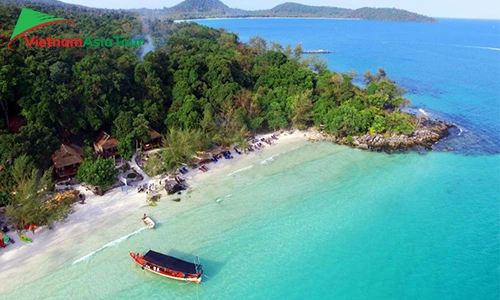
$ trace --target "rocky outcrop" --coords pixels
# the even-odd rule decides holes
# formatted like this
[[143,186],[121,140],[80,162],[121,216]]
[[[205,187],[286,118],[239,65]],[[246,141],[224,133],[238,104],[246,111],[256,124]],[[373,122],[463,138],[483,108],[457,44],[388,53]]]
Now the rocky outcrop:
[[165,186],[165,191],[166,189],[168,195],[171,195],[179,192],[188,188],[188,186],[185,181],[180,178],[176,176],[175,179],[170,179],[166,181]]
[[378,134],[373,136],[368,134],[361,136],[356,136],[351,140],[347,138],[337,139],[336,141],[341,144],[350,145],[363,150],[369,150],[391,152],[403,151],[422,148],[431,150],[433,145],[437,143],[441,139],[449,136],[450,134],[449,129],[454,128],[456,125],[440,121],[427,120],[419,125],[410,135],[401,134],[399,135],[393,134],[390,136],[386,136]]
[[310,137],[311,140],[324,140],[331,141],[336,143],[350,146],[364,150],[391,152],[401,152],[409,150],[425,148],[429,150],[440,140],[450,135],[450,129],[457,127],[452,124],[440,121],[426,120],[420,123],[418,127],[409,135],[403,134],[393,134],[389,136],[385,136],[380,134],[374,135],[367,134],[362,136],[355,136],[351,138],[344,137],[342,138],[331,136],[323,132],[311,134]]

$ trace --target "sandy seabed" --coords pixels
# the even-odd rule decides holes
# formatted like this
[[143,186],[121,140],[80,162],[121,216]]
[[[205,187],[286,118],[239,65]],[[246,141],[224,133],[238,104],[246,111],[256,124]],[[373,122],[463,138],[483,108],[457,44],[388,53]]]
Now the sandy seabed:
[[[28,244],[21,241],[14,231],[8,233],[16,242],[0,250],[0,282],[5,284],[0,284],[0,294],[18,285],[36,280],[49,274],[62,266],[78,263],[85,260],[101,250],[114,245],[122,239],[148,228],[144,226],[126,236],[121,235],[113,232],[113,227],[117,222],[136,214],[139,221],[144,212],[150,212],[154,214],[154,207],[147,206],[145,193],[138,193],[135,187],[129,187],[127,193],[119,188],[108,191],[102,196],[96,196],[82,187],[78,186],[82,193],[86,194],[85,204],[74,203],[74,212],[63,221],[56,223],[52,229],[46,228],[39,228],[34,233],[30,231],[23,233],[34,241]],[[289,144],[302,140],[318,139],[318,133],[313,131],[296,131],[279,134],[278,140],[274,140],[272,145],[264,144],[264,148],[246,154],[238,155],[232,151],[234,159],[223,159],[216,163],[207,164],[209,172],[202,172],[198,170],[192,170],[185,176],[191,188],[202,187],[204,181],[212,175],[227,170],[227,166],[236,162],[243,162],[259,152],[265,153],[268,148],[278,147],[286,150]],[[145,176],[143,180],[135,185],[151,181],[137,166],[132,160],[131,166]],[[158,205],[173,205],[172,201]],[[162,191],[162,197],[167,197],[166,192]],[[88,247],[96,250],[88,253]],[[264,135],[268,139],[270,134]]]

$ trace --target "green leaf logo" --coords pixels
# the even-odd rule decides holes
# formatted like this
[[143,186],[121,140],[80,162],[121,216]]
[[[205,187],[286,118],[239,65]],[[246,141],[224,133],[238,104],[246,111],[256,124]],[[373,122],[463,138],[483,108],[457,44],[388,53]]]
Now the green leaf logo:
[[35,11],[27,8],[23,8],[19,17],[16,25],[10,40],[8,44],[8,48],[12,51],[14,51],[11,47],[11,43],[13,42],[21,36],[26,34],[36,29],[52,24],[64,22],[72,23],[72,27],[74,27],[74,22],[71,20],[61,18],[57,18],[53,16]]

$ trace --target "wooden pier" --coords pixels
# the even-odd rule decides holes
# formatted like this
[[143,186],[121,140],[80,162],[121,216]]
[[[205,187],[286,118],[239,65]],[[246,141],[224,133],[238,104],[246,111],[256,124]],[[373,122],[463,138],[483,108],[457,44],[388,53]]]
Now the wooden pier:
[[332,51],[328,50],[306,50],[301,52],[303,53],[301,54],[329,54],[333,53]]

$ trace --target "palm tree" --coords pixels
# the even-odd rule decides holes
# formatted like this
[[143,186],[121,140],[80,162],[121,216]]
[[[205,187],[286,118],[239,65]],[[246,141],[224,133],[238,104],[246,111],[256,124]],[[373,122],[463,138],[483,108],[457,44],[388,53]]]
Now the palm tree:
[[199,131],[191,130],[183,130],[171,128],[168,134],[163,141],[163,145],[165,148],[162,153],[163,159],[164,157],[165,166],[168,170],[172,170],[184,163],[188,164],[192,162],[197,150],[198,150],[201,136]]
[[246,149],[251,145],[245,137],[245,134],[246,128],[242,128],[244,129],[238,133],[235,138],[234,142],[236,146],[237,147],[241,149],[242,151]]

